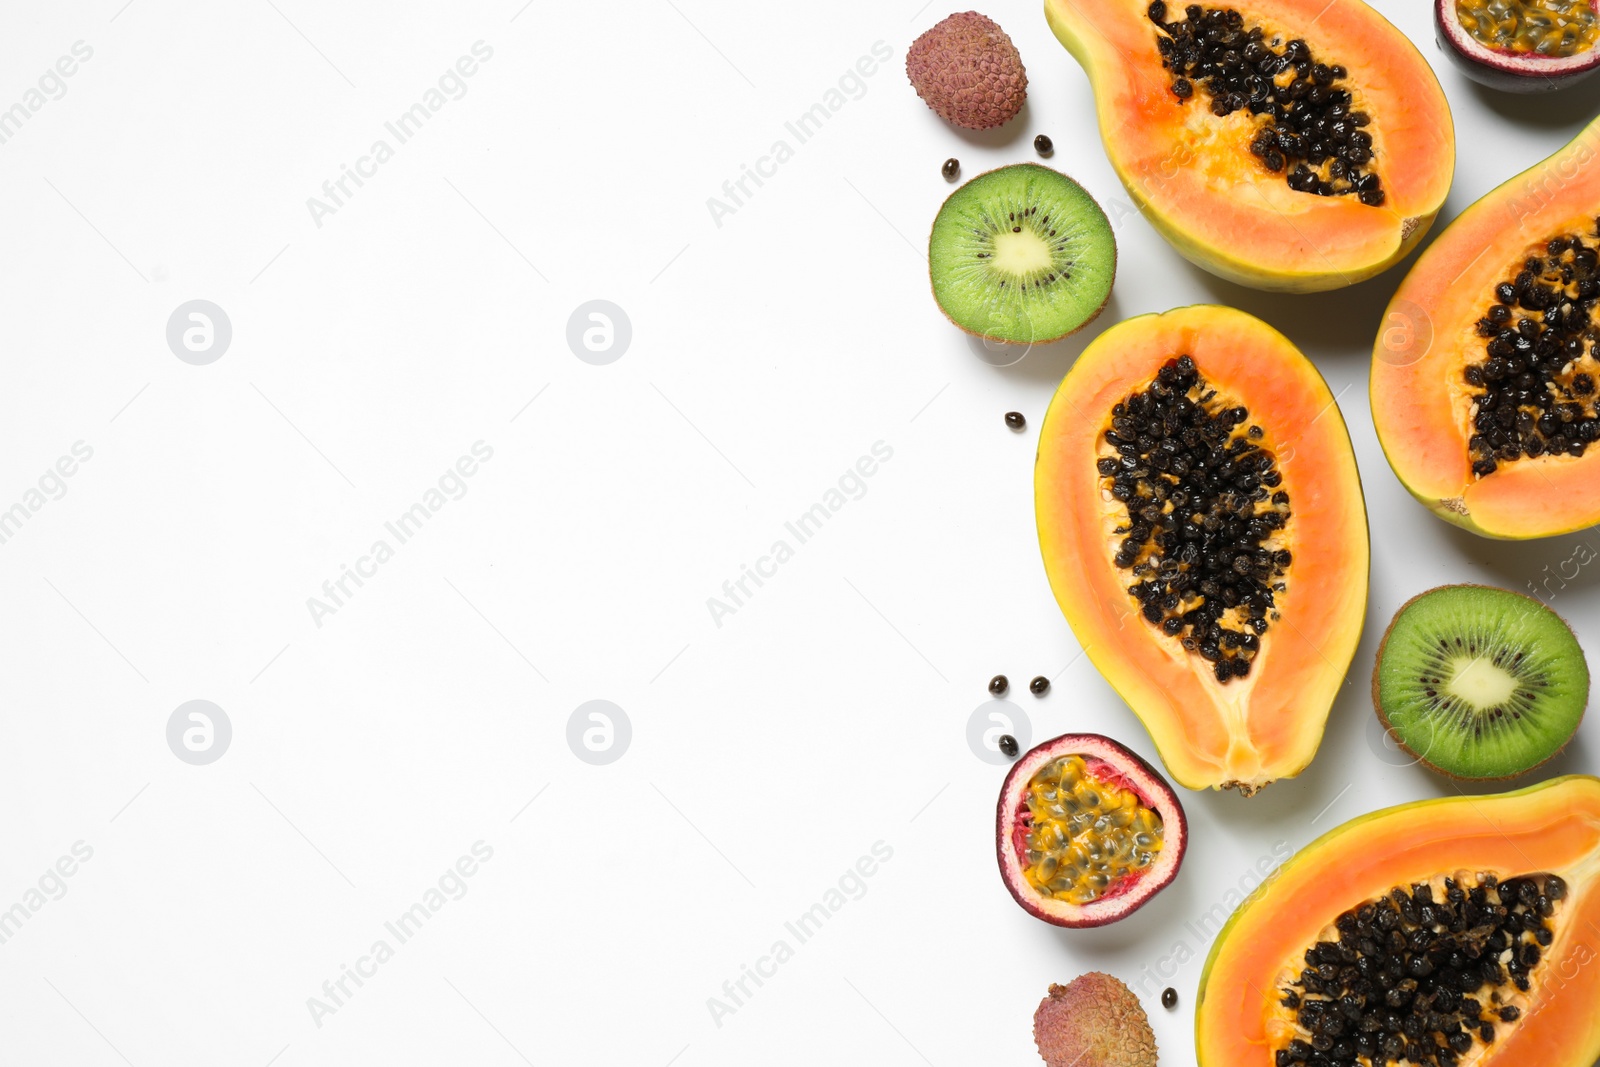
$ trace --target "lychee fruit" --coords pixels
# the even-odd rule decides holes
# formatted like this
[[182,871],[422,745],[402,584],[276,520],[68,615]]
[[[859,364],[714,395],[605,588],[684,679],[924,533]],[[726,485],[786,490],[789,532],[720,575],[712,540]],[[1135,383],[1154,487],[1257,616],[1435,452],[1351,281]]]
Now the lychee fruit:
[[976,11],[950,15],[917,38],[908,51],[906,63],[909,79],[923,100],[944,119],[959,127],[977,130],[1000,126],[1018,114],[1026,98],[1027,77],[1019,54],[1010,37],[996,23]]
[[1099,972],[1091,972],[1078,977],[1065,986],[1052,984],[1034,1015],[1034,1037],[1040,1053],[1048,1067],[1157,1067],[1157,1054],[1153,1032],[1138,998],[1118,978]]

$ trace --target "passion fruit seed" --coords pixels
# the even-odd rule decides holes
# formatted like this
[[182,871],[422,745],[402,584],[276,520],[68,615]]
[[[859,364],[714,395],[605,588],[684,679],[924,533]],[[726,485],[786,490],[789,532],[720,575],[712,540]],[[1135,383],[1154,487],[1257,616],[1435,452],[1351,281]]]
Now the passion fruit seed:
[[960,166],[959,161],[953,157],[946,160],[942,166],[941,171],[944,178],[948,180],[955,180],[960,171]]
[[1554,937],[1550,921],[1566,894],[1566,884],[1554,874],[1532,874],[1499,881],[1493,873],[1460,873],[1393,889],[1388,895],[1344,912],[1304,954],[1304,968],[1280,989],[1294,1037],[1275,1050],[1276,1067],[1304,1064],[1332,1067],[1382,1067],[1402,1059],[1414,1065],[1453,1067],[1480,1045],[1491,1044],[1520,1018],[1533,975]]
[[1380,206],[1386,198],[1378,175],[1368,168],[1374,157],[1369,114],[1353,108],[1352,92],[1341,86],[1349,74],[1345,66],[1317,61],[1304,39],[1285,40],[1254,25],[1247,28],[1238,10],[1187,5],[1184,20],[1167,23],[1164,0],[1152,0],[1147,13],[1161,32],[1156,41],[1164,67],[1172,73],[1171,90],[1182,102],[1193,98],[1195,84],[1205,88],[1212,114],[1221,117],[1247,109],[1257,122],[1249,150],[1269,173],[1284,173],[1291,190],[1325,196],[1354,195],[1364,205]]
[[1170,1010],[1176,1008],[1178,1001],[1178,995],[1176,990],[1171,987],[1167,987],[1163,992],[1161,996],[1161,1001],[1164,1007]]
[[1001,696],[1007,691],[1009,683],[1005,675],[996,675],[990,681],[988,685],[988,689],[990,693],[996,696]]
[[1027,810],[1018,817],[1027,829],[1024,877],[1039,894],[1083,906],[1103,897],[1119,879],[1149,868],[1163,845],[1163,823],[1159,814],[1141,803],[1138,794],[1113,782],[1097,780],[1089,763],[1081,755],[1070,755],[1046,763],[1030,780],[1026,797]]
[[1600,436],[1600,419],[1597,415],[1596,377],[1600,372],[1593,345],[1600,336],[1592,320],[1600,295],[1600,221],[1596,219],[1596,235],[1560,234],[1535,250],[1494,289],[1494,301],[1476,325],[1478,336],[1486,339],[1484,359],[1468,365],[1462,374],[1473,389],[1472,433],[1468,445],[1473,473],[1480,477],[1494,473],[1501,463],[1549,454],[1579,456]]
[[1008,734],[1000,736],[996,742],[1000,752],[1008,758],[1015,758],[1019,750],[1019,745],[1016,739]]
[[1026,427],[1026,421],[1024,416],[1019,412],[1012,411],[1005,414],[1005,421],[1007,426],[1014,430],[1020,430]]
[[1600,19],[1588,0],[1457,0],[1456,13],[1460,24],[1480,43],[1487,47],[1518,54],[1533,54],[1560,58],[1590,51],[1600,37]]
[[1034,677],[1030,682],[1028,687],[1032,693],[1037,696],[1041,696],[1045,694],[1050,687],[1049,679],[1042,675]]
[[1211,663],[1219,683],[1247,675],[1270,621],[1278,620],[1276,595],[1285,591],[1292,555],[1283,545],[1290,515],[1288,495],[1261,426],[1250,424],[1248,409],[1228,403],[1202,379],[1191,355],[1166,362],[1148,387],[1114,406],[1097,467],[1103,488],[1124,505],[1127,520],[1113,531],[1123,537],[1112,562],[1140,580],[1128,587],[1145,620]]
[[1036,150],[1041,156],[1050,156],[1053,152],[1053,142],[1047,135],[1041,134],[1036,136],[1033,143]]

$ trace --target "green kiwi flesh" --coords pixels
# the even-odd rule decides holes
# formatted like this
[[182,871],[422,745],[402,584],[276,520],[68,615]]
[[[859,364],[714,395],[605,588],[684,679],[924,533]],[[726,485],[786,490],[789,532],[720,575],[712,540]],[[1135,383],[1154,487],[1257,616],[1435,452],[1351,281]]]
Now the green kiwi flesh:
[[1420,761],[1444,775],[1460,779],[1493,779],[1513,777],[1528,772],[1562,751],[1577,729],[1587,704],[1589,674],[1583,652],[1568,625],[1543,603],[1521,594],[1480,585],[1452,585],[1436,588],[1411,599],[1397,612],[1379,647],[1373,682],[1373,696],[1377,714],[1397,742]]
[[1116,247],[1109,220],[1094,199],[1076,181],[1050,168],[1028,162],[989,171],[968,181],[949,196],[934,221],[929,244],[930,275],[935,299],[950,320],[969,333],[1008,343],[1030,344],[1051,341],[1070,334],[1097,316],[1109,298],[1116,268]]

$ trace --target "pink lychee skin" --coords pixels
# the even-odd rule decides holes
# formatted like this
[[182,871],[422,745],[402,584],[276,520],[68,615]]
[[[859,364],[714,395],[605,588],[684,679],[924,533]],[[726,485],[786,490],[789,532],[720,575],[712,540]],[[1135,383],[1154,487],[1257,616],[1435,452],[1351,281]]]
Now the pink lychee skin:
[[1034,1014],[1034,1037],[1041,1057],[1049,1067],[1113,1067],[1144,1063],[1154,1067],[1158,1062],[1156,1043],[1148,1018],[1136,996],[1120,980],[1102,972],[1089,972],[1062,986],[1054,983]]
[[908,50],[906,62],[908,77],[922,99],[941,117],[958,127],[975,130],[999,127],[1019,113],[1026,98],[1027,77],[1018,52],[1008,35],[995,22],[975,11],[951,15],[921,35]]

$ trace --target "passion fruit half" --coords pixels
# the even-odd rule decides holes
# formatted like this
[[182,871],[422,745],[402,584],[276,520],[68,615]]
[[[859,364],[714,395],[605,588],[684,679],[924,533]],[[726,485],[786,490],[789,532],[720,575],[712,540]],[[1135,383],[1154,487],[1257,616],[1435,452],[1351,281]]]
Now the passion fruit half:
[[1434,0],[1434,15],[1439,46],[1466,76],[1490,88],[1515,93],[1537,93],[1566,87],[1600,69],[1600,16],[1591,0]]
[[1169,784],[1150,764],[1114,740],[1095,734],[1066,734],[1038,745],[1016,761],[1004,782],[997,807],[996,847],[1001,875],[1014,900],[1029,914],[1054,925],[1072,928],[1100,926],[1122,919],[1145,904],[1176,876],[1187,845],[1186,814]]

